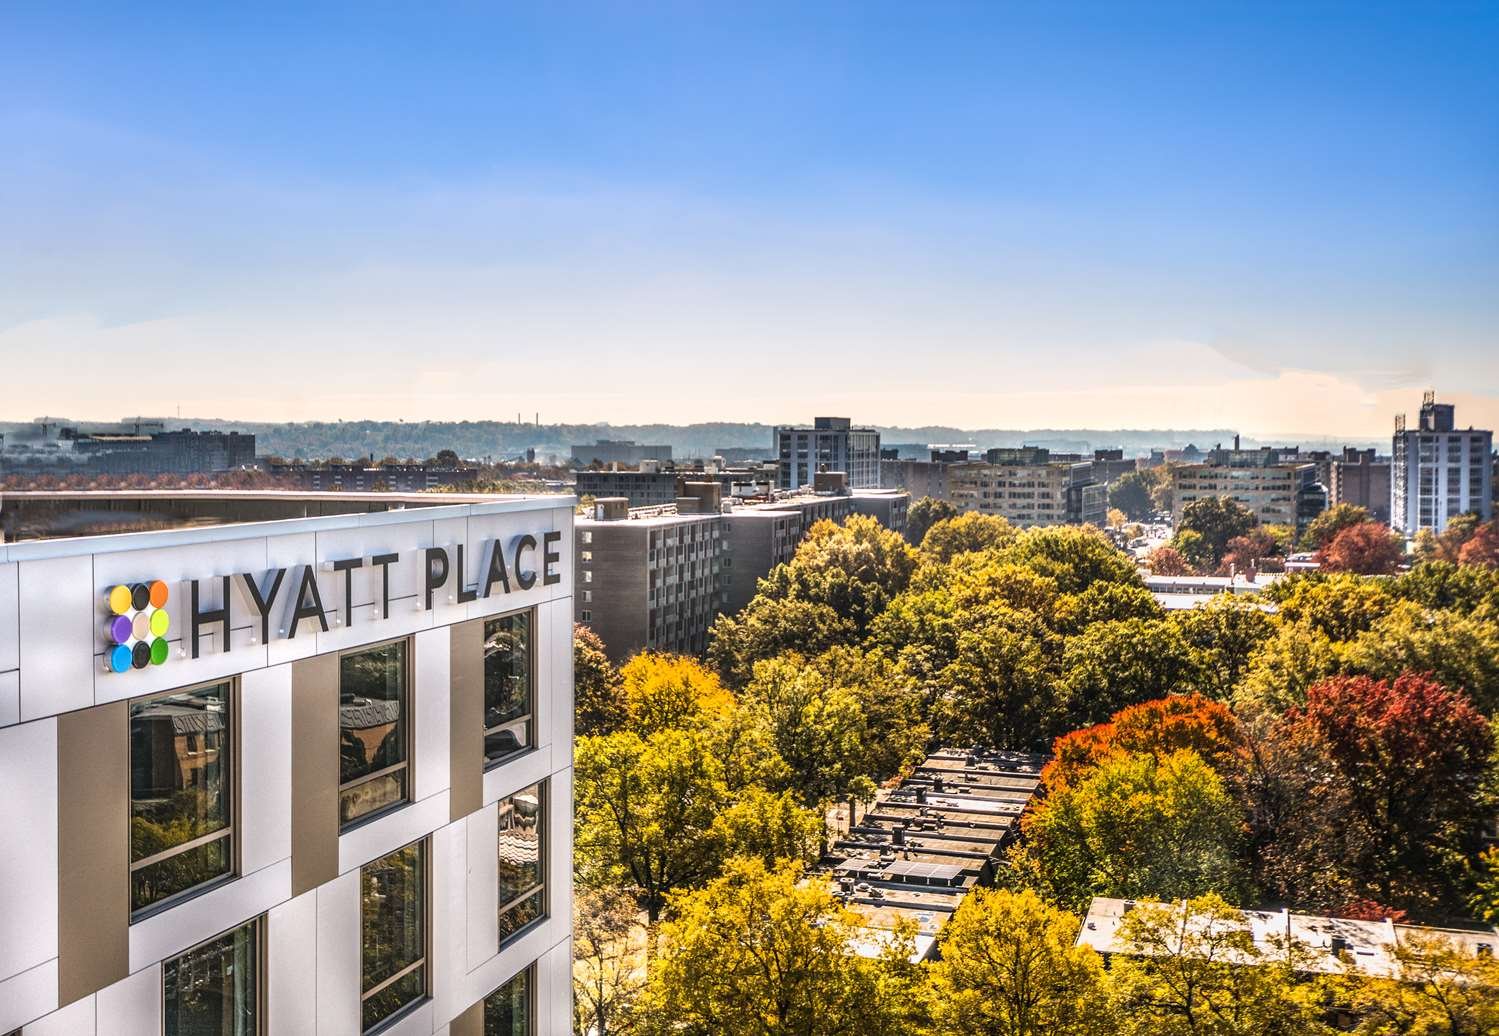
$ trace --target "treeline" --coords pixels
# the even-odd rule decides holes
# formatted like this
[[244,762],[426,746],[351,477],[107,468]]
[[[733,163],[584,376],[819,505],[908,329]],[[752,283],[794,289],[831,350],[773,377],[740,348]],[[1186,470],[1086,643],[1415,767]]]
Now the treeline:
[[[1166,961],[1143,959],[1104,971],[1075,942],[1079,912],[1093,896],[1195,900],[1206,911],[1270,902],[1357,917],[1499,916],[1499,854],[1482,852],[1482,823],[1496,809],[1492,717],[1499,702],[1499,571],[1434,559],[1386,580],[1341,574],[1288,577],[1263,601],[1223,595],[1201,608],[1167,615],[1143,587],[1132,563],[1097,530],[1063,527],[1017,531],[999,518],[968,514],[933,521],[916,547],[866,519],[816,526],[791,562],[773,571],[743,612],[716,620],[706,669],[685,660],[637,657],[619,677],[579,638],[578,869],[600,919],[646,908],[651,934],[635,933],[635,957],[581,1031],[764,1033],[1312,1032],[1342,1011],[1362,1025],[1381,1015],[1374,984],[1308,985],[1289,967],[1274,988],[1275,967],[1224,972],[1218,1005],[1239,1020],[1207,1023],[1204,1004],[1168,1006]],[[909,966],[909,932],[894,931],[882,956],[823,952],[858,939],[850,920],[820,883],[798,884],[799,868],[819,849],[829,802],[866,798],[938,743],[1053,751],[1042,802],[1023,819],[1023,838],[1000,870],[1005,892],[973,897],[945,929],[938,966]],[[993,938],[1014,938],[1058,968],[1037,990],[1050,1006],[996,1021],[990,1007],[1018,995],[994,963]],[[597,931],[576,940],[581,949],[622,945]],[[769,958],[786,962],[771,975],[759,968]]]

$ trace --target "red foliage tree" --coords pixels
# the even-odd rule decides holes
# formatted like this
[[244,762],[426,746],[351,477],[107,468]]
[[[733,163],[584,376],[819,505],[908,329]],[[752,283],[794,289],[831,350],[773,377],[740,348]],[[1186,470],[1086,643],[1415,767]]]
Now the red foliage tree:
[[1355,865],[1355,876],[1381,905],[1428,904],[1442,873],[1473,849],[1485,815],[1480,788],[1495,744],[1488,723],[1461,692],[1450,691],[1427,676],[1406,673],[1391,682],[1364,677],[1333,677],[1310,686],[1306,705],[1287,712],[1289,724],[1306,728],[1322,742],[1337,776],[1350,794],[1352,811],[1368,833],[1368,858]]
[[1163,545],[1155,549],[1149,556],[1148,560],[1152,573],[1156,575],[1169,576],[1184,575],[1190,573],[1190,567],[1181,553],[1173,547]]
[[1221,773],[1233,768],[1242,749],[1243,737],[1237,720],[1226,706],[1194,692],[1144,702],[1121,709],[1107,722],[1074,731],[1055,740],[1053,760],[1043,769],[1042,780],[1052,792],[1079,781],[1107,757],[1123,752],[1148,753],[1161,756],[1189,747]]
[[1499,519],[1480,526],[1460,549],[1458,558],[1459,564],[1499,568]]
[[1366,575],[1389,574],[1394,573],[1403,556],[1401,540],[1384,524],[1373,522],[1363,522],[1340,530],[1326,547],[1316,553],[1317,558],[1324,570],[1349,572]]

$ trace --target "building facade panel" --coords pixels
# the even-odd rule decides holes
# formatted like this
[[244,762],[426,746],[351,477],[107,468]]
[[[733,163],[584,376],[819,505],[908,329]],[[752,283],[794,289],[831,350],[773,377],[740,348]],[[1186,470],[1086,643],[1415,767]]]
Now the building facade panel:
[[[0,615],[22,633],[16,684],[35,688],[34,714],[0,730],[0,769],[8,793],[0,810],[0,1031],[155,1034],[185,1008],[175,998],[183,968],[247,967],[263,1033],[359,1033],[377,1016],[384,1032],[434,1036],[514,974],[533,968],[537,991],[566,989],[570,969],[572,528],[567,502],[500,499],[490,502],[271,523],[0,545],[0,566],[12,566],[20,591]],[[482,753],[454,751],[454,706],[466,702],[483,724],[484,639],[455,633],[475,615],[529,615],[532,638],[506,647],[534,705],[531,743],[485,770]],[[493,802],[528,788],[540,833],[532,839],[545,909],[501,941],[494,889],[470,889],[470,847],[491,865],[502,848]],[[362,932],[398,891],[427,919],[408,971],[393,1015],[362,978]],[[399,796],[340,828],[341,784],[358,791],[367,777],[346,778],[349,753],[377,767],[369,780],[404,779]],[[132,910],[132,874],[180,857],[187,884]],[[380,899],[368,899],[370,869],[398,852],[423,863]],[[132,823],[190,805],[190,828],[151,827],[165,847],[131,839]],[[536,1033],[569,1032],[568,1002],[537,993]],[[29,673],[53,674],[82,654],[81,693],[52,694]],[[294,640],[307,657],[274,662],[269,648]],[[438,939],[460,932],[460,953]],[[368,695],[394,680],[400,693]],[[209,847],[229,862],[208,867]],[[466,759],[476,772],[454,779]],[[466,810],[454,808],[460,784]]]

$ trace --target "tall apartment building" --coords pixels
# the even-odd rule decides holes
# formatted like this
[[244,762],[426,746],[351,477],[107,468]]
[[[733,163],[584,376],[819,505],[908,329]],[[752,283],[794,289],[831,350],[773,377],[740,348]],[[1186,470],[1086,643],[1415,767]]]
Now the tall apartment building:
[[1391,464],[1389,458],[1380,458],[1373,449],[1359,449],[1345,446],[1340,457],[1334,458],[1330,461],[1327,486],[1330,506],[1344,503],[1365,508],[1374,520],[1388,525],[1390,518],[1391,482]]
[[594,517],[576,519],[577,577],[574,604],[575,620],[589,626],[603,641],[611,659],[620,662],[641,649],[698,655],[706,648],[707,630],[727,602],[722,560],[729,519],[715,509],[707,513],[678,513],[674,507],[630,510],[624,498],[596,500]]
[[1455,428],[1455,406],[1436,403],[1433,391],[1425,394],[1417,428],[1407,429],[1404,414],[1396,417],[1391,470],[1391,527],[1410,536],[1422,529],[1442,533],[1451,517],[1473,511],[1486,520],[1493,516],[1493,431]]
[[1231,499],[1252,511],[1261,523],[1289,525],[1299,530],[1324,510],[1327,504],[1327,490],[1317,480],[1316,464],[1302,462],[1296,448],[1265,448],[1256,450],[1214,449],[1207,453],[1207,463],[1176,466],[1172,470],[1174,520],[1179,523],[1186,505],[1196,500],[1211,497]]
[[573,502],[569,497],[435,497],[383,512],[0,544],[0,1032],[39,1036],[232,1033],[290,1036],[373,1033],[461,1036],[570,1033]]
[[877,488],[880,484],[880,433],[872,428],[853,428],[849,418],[831,417],[816,417],[813,426],[779,427],[775,429],[776,456],[779,462],[779,489],[794,490],[813,484],[817,471],[843,471],[851,488]]

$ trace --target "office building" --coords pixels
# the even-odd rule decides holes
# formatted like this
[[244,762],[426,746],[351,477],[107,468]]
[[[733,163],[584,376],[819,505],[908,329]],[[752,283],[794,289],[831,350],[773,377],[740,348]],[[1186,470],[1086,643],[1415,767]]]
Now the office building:
[[1264,447],[1254,450],[1214,448],[1206,453],[1206,463],[1175,466],[1172,470],[1174,520],[1179,524],[1186,505],[1196,500],[1213,497],[1233,500],[1251,511],[1261,524],[1287,525],[1300,530],[1327,507],[1327,490],[1317,479],[1316,465],[1304,462],[1297,447]]
[[1486,521],[1493,516],[1493,431],[1455,428],[1455,406],[1435,403],[1434,392],[1426,392],[1416,428],[1407,428],[1404,414],[1396,417],[1391,470],[1391,526],[1409,537],[1424,529],[1441,534],[1452,517],[1472,511]]
[[642,649],[699,655],[706,648],[708,628],[727,603],[722,560],[729,519],[711,504],[717,485],[705,485],[705,513],[668,507],[630,509],[624,498],[596,500],[592,517],[576,519],[577,575],[574,600],[575,620],[589,626],[603,642],[611,659],[619,663]]
[[817,417],[811,427],[799,426],[777,427],[774,432],[775,455],[779,463],[779,488],[788,491],[812,485],[817,471],[845,472],[850,488],[877,488],[880,484],[880,433],[872,428],[853,428],[849,418]]
[[612,465],[637,466],[644,460],[668,462],[672,459],[672,447],[668,445],[649,445],[639,444],[631,440],[597,440],[593,445],[575,445],[571,447],[571,460],[574,467],[586,468],[594,465],[607,466]]
[[[573,498],[425,495],[389,509],[247,524],[231,520],[255,500],[236,493],[213,524],[116,536],[43,538],[0,545],[0,662],[0,1032],[37,1036],[191,1033],[474,1035],[570,1032]],[[290,494],[269,493],[267,506],[288,507]]]
[[913,500],[925,497],[950,502],[959,509],[1000,516],[1019,526],[1107,523],[1107,479],[1099,474],[1127,464],[1132,471],[1134,462],[1122,462],[1122,458],[1082,460],[1073,454],[1065,460],[1042,446],[990,448],[980,460],[969,459],[967,447],[932,447],[929,460],[882,461],[882,485],[905,489]]
[[1329,505],[1346,504],[1366,508],[1373,520],[1386,524],[1390,523],[1391,479],[1391,464],[1389,458],[1379,457],[1373,449],[1359,449],[1345,446],[1340,457],[1334,457],[1329,464],[1327,485]]

